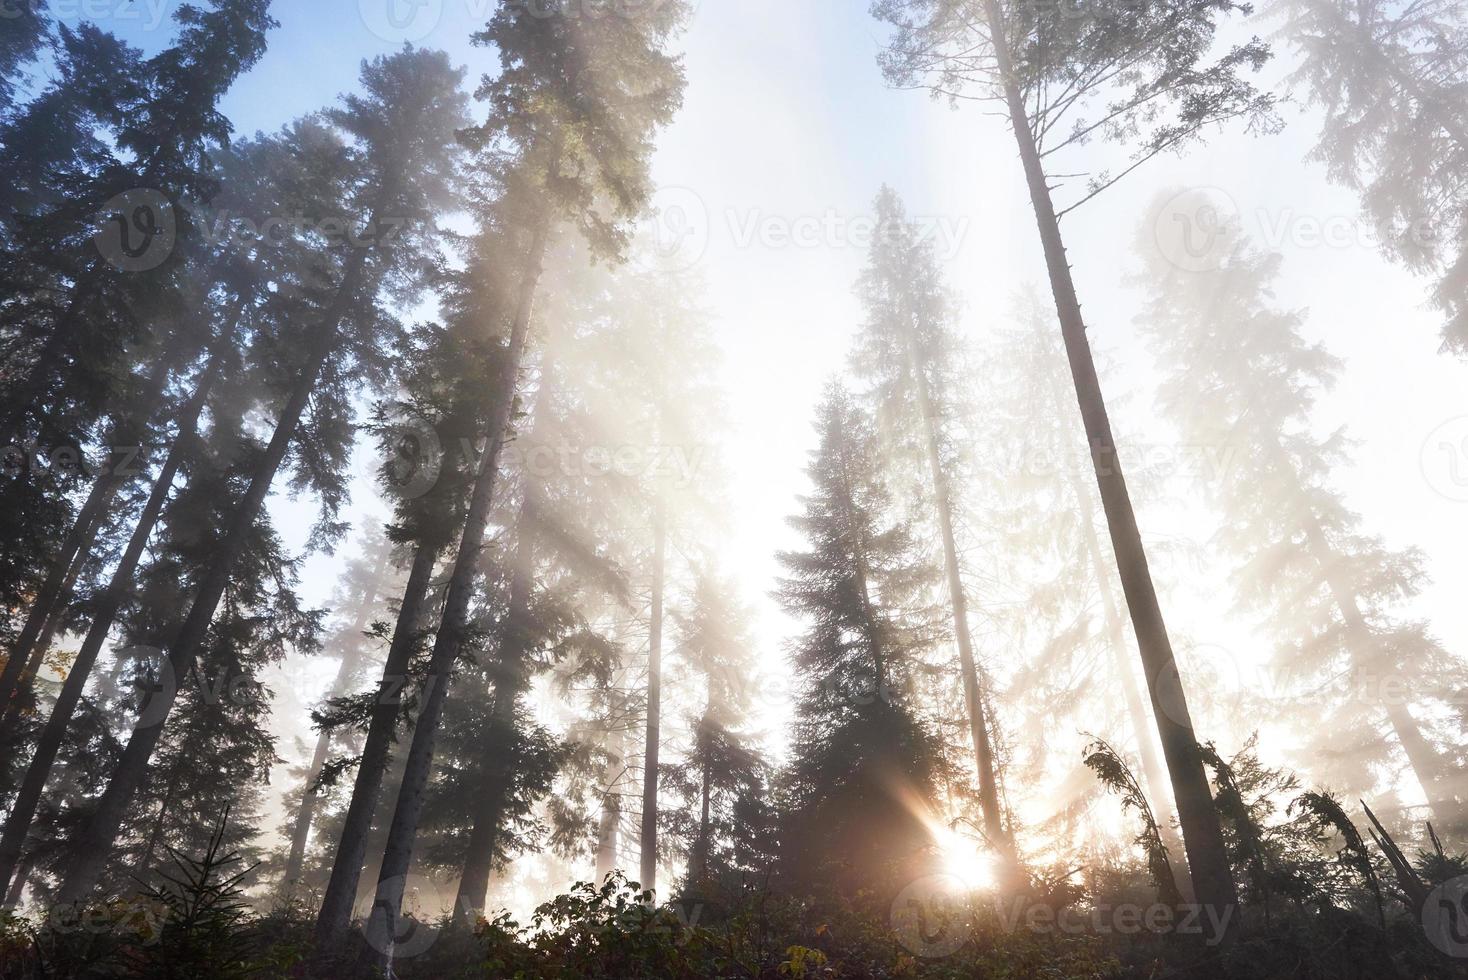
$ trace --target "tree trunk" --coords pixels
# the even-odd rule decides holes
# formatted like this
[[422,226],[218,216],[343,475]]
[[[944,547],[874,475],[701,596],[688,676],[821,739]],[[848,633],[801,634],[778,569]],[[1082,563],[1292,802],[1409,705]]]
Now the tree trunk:
[[548,233],[548,216],[542,216],[534,231],[522,280],[502,371],[496,380],[495,403],[487,427],[488,443],[479,464],[462,537],[446,592],[440,627],[436,635],[420,708],[389,833],[367,931],[367,941],[385,967],[390,964],[392,943],[434,751],[434,743],[449,680],[461,646],[495,486],[500,454],[511,418],[520,367],[527,344],[528,331]]
[[665,574],[666,518],[664,502],[660,495],[655,505],[654,528],[653,577],[649,629],[649,647],[640,846],[640,885],[645,890],[655,892],[657,865],[658,775],[660,739],[662,636]]
[[[1440,824],[1451,823],[1458,815],[1447,810],[1447,802],[1441,798],[1440,779],[1448,766],[1439,752],[1429,743],[1407,705],[1390,699],[1383,707],[1387,718],[1436,819]],[[1316,515],[1307,511],[1303,523],[1310,549],[1348,628],[1360,644],[1374,645],[1373,632],[1362,611],[1354,593],[1335,571],[1332,551]],[[1365,670],[1367,665],[1359,647],[1353,643],[1351,653],[1354,669]]]
[[982,691],[978,677],[954,532],[949,486],[941,461],[936,420],[924,367],[919,360],[911,329],[903,331],[909,368],[913,374],[934,498],[935,509],[944,553],[944,565],[955,638],[958,649],[964,694],[980,789],[980,801],[986,834],[992,846],[1005,853],[1011,849],[1010,838],[1004,826],[997,785],[996,771]]
[[41,642],[48,625],[56,622],[58,613],[82,563],[78,557],[89,550],[97,532],[106,501],[110,501],[114,467],[109,468],[94,481],[89,496],[63,543],[62,550],[51,567],[29,610],[22,630],[0,673],[0,703],[3,707],[3,730],[9,730],[13,713],[18,710],[19,694],[38,671],[49,643]]
[[395,737],[399,712],[400,694],[406,684],[417,633],[422,624],[434,566],[442,547],[438,543],[420,542],[416,549],[399,608],[379,690],[355,776],[352,794],[337,844],[329,880],[318,915],[315,929],[317,950],[328,951],[339,945],[350,923],[367,848],[367,843]]
[[169,770],[168,782],[150,833],[147,845],[134,870],[134,877],[141,877],[145,875],[152,864],[157,848],[163,837],[163,831],[169,808],[173,802],[179,775],[179,764],[175,763]]
[[[306,846],[318,796],[315,784],[325,764],[333,734],[327,729],[319,733],[310,765],[306,773],[302,801],[294,822],[290,849],[283,880],[287,897],[292,895],[302,871]],[[367,592],[363,596],[358,613],[351,630],[352,643],[343,653],[338,672],[330,689],[329,697],[339,696],[345,692],[352,673],[360,661],[360,636],[367,623],[391,554],[391,548],[386,546],[371,576]]]
[[147,709],[160,719],[155,724],[135,729],[89,823],[78,840],[78,854],[57,895],[62,904],[81,901],[92,891],[109,854],[124,814],[145,774],[181,685],[193,669],[199,648],[206,639],[213,616],[230,579],[233,563],[245,546],[288,449],[311,394],[336,341],[349,304],[357,296],[364,280],[366,249],[358,249],[351,257],[333,305],[315,329],[308,355],[296,383],[277,420],[270,442],[257,462],[245,495],[236,507],[216,557],[204,577],[170,651],[169,661],[176,683],[150,697]]
[[20,636],[0,675],[0,704],[5,705],[0,731],[8,731],[13,723],[20,695],[35,679],[70,598],[72,587],[90,556],[92,545],[127,475],[125,468],[134,455],[126,450],[128,442],[141,442],[142,432],[161,404],[175,358],[159,359],[148,381],[148,387],[137,411],[117,420],[112,429],[108,457],[101,472],[94,480],[87,499],[63,541],[63,545],[29,611]]
[[[29,856],[20,862],[14,878],[5,894],[3,909],[8,910],[14,909],[19,903],[25,887],[33,870],[33,860]],[[0,889],[6,884],[0,880]]]
[[513,779],[510,750],[515,736],[515,710],[529,683],[526,658],[529,651],[531,602],[534,578],[534,534],[529,487],[517,521],[519,535],[514,556],[505,631],[500,650],[490,723],[486,741],[486,757],[482,764],[482,782],[453,914],[459,923],[471,926],[484,908],[500,825]]
[[1220,823],[1180,683],[1171,692],[1165,689],[1177,676],[1176,664],[1120,463],[1046,177],[1011,59],[1003,17],[997,0],[985,0],[985,10],[1010,120],[1023,166],[1042,244],[1053,295],[1120,576],[1133,623],[1161,741],[1173,787],[1196,897],[1221,917],[1237,905],[1237,891],[1228,862]]
[[617,788],[626,770],[623,756],[625,749],[625,736],[619,728],[609,740],[608,759],[604,772],[605,790],[599,824],[596,857],[596,883],[599,887],[618,868],[619,833],[621,818],[621,796]]
[[711,828],[711,777],[708,763],[706,759],[701,772],[700,801],[700,817],[689,875],[690,886],[698,887],[704,884],[708,876]]
[[196,434],[199,417],[222,368],[218,355],[211,358],[179,418],[176,436],[122,555],[98,603],[89,631],[64,681],[37,744],[0,839],[0,878],[10,874],[20,853],[53,764],[88,679],[128,590],[166,501],[190,443]]
[[[1127,655],[1125,629],[1116,602],[1095,525],[1095,515],[1091,500],[1080,480],[1072,474],[1072,492],[1076,495],[1084,547],[1090,560],[1101,598],[1107,642],[1112,651],[1128,714],[1135,735],[1144,778],[1153,798],[1153,808],[1157,816],[1164,841],[1182,862],[1186,857],[1171,824],[1174,809],[1168,777],[1155,748],[1155,729],[1147,716],[1134,675],[1134,667]],[[1180,880],[1180,887],[1191,883]]]

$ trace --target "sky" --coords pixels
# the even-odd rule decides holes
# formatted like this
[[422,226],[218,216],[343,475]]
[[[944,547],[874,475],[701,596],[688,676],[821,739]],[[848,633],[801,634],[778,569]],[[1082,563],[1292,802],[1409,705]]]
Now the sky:
[[[851,291],[864,259],[860,229],[883,182],[902,194],[909,212],[936,230],[947,278],[963,299],[962,329],[975,339],[1005,322],[1013,293],[1030,282],[1044,288],[1038,241],[1008,130],[984,105],[952,108],[919,92],[888,89],[875,64],[884,30],[853,0],[701,0],[681,43],[689,83],[681,114],[658,141],[654,230],[676,241],[678,259],[701,275],[721,346],[731,432],[722,449],[732,483],[724,490],[730,527],[723,559],[753,606],[767,682],[767,718],[776,731],[783,701],[784,641],[794,630],[769,595],[779,569],[773,555],[795,543],[783,519],[794,511],[813,437],[812,411],[826,381],[841,370],[859,313]],[[1159,159],[1065,219],[1065,234],[1093,344],[1113,365],[1114,427],[1122,444],[1172,448],[1175,438],[1152,411],[1150,358],[1134,334],[1140,298],[1126,280],[1141,219],[1158,188],[1207,188],[1262,243],[1284,254],[1279,303],[1309,310],[1305,331],[1345,361],[1341,380],[1315,413],[1324,429],[1346,426],[1360,445],[1337,481],[1372,531],[1394,546],[1422,548],[1432,580],[1410,611],[1430,619],[1451,650],[1462,642],[1468,617],[1460,586],[1468,569],[1460,531],[1468,515],[1468,407],[1463,396],[1468,365],[1438,353],[1437,325],[1423,283],[1384,261],[1358,229],[1354,194],[1328,184],[1322,167],[1307,160],[1315,120],[1287,105],[1284,132],[1263,137],[1225,129],[1177,158]],[[222,107],[241,133],[274,129],[353,88],[359,62],[408,42],[444,48],[475,77],[494,68],[493,55],[467,39],[488,18],[491,0],[276,0],[278,27],[260,64],[234,87]],[[1230,604],[1218,567],[1195,574],[1159,566],[1171,626],[1223,666],[1218,675],[1248,684],[1269,648]],[[167,43],[169,2],[163,0],[51,0],[58,13],[81,9],[148,51]],[[1144,536],[1154,540],[1183,532],[1206,542],[1217,520],[1185,497],[1138,507]],[[325,685],[334,665],[297,665],[286,676],[279,713],[298,718]],[[327,603],[341,559],[316,555],[307,564],[302,587],[308,600]],[[277,521],[301,535],[312,507],[276,499]],[[371,523],[371,505],[357,504],[358,525]],[[1264,81],[1277,81],[1286,64],[1267,68]],[[1271,24],[1256,17],[1249,29],[1267,34]]]

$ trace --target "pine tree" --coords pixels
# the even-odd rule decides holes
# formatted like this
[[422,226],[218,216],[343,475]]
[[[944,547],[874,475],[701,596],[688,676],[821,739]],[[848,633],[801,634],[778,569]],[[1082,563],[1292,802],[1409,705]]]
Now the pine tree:
[[[320,279],[282,297],[281,303],[306,318],[311,327],[280,352],[297,364],[297,375],[285,394],[269,444],[257,460],[248,487],[229,513],[228,526],[211,568],[200,582],[183,623],[169,645],[169,658],[176,676],[186,675],[194,664],[247,537],[282,463],[295,444],[297,469],[305,460],[296,437],[318,381],[352,377],[350,355],[373,351],[380,326],[393,321],[379,308],[379,291],[405,272],[422,267],[434,244],[434,212],[446,202],[454,130],[462,121],[463,107],[458,88],[460,76],[441,53],[407,51],[363,66],[364,95],[345,98],[343,107],[328,114],[334,125],[357,141],[351,159],[356,173],[347,197],[326,215],[359,214],[355,227],[366,230],[355,247],[346,241],[327,253]],[[87,895],[161,733],[162,725],[135,732],[91,823],[77,861],[62,891],[63,899],[75,901]],[[312,430],[338,421],[317,411],[310,420]],[[387,231],[392,221],[405,221],[401,235]],[[159,706],[166,717],[167,695]]]
[[927,479],[916,488],[930,510],[922,519],[935,527],[939,538],[970,736],[978,776],[985,831],[993,847],[1007,849],[1009,834],[1003,823],[989,721],[974,652],[956,528],[962,516],[955,513],[963,493],[958,478],[954,441],[958,415],[957,339],[953,327],[953,303],[941,279],[931,245],[907,219],[896,193],[885,187],[878,194],[874,211],[878,229],[858,289],[865,315],[852,360],[858,376],[871,388],[867,397],[876,406],[878,423],[887,439],[887,457],[895,472],[925,472]]
[[[1226,520],[1217,542],[1238,562],[1235,583],[1241,605],[1258,610],[1280,647],[1275,660],[1281,677],[1299,696],[1310,763],[1317,777],[1353,792],[1367,792],[1383,777],[1390,786],[1403,758],[1424,791],[1439,826],[1463,820],[1463,774],[1450,752],[1460,740],[1457,731],[1439,727],[1466,679],[1463,663],[1445,650],[1423,622],[1405,617],[1396,607],[1419,592],[1424,578],[1422,555],[1414,549],[1394,550],[1362,529],[1362,520],[1331,485],[1331,472],[1349,461],[1349,440],[1339,428],[1322,437],[1314,432],[1315,396],[1333,385],[1342,367],[1333,354],[1303,337],[1304,313],[1277,308],[1272,291],[1283,259],[1255,248],[1234,226],[1217,270],[1188,274],[1169,266],[1155,246],[1142,248],[1150,303],[1140,321],[1166,372],[1157,404],[1191,444],[1235,447],[1220,478],[1199,483]],[[1327,677],[1342,678],[1344,689],[1320,683]]]
[[833,383],[818,411],[819,444],[808,472],[813,485],[792,525],[808,540],[808,550],[779,555],[787,572],[777,594],[789,612],[810,624],[793,646],[794,666],[800,685],[792,734],[793,758],[783,778],[787,787],[789,823],[783,845],[791,880],[807,887],[827,882],[842,890],[887,886],[898,871],[913,868],[931,842],[926,827],[941,772],[941,755],[934,735],[920,720],[910,698],[914,676],[931,642],[930,612],[920,598],[934,583],[934,570],[917,552],[908,524],[891,518],[892,499],[882,476],[873,424],[844,389]]
[[[625,237],[625,223],[640,211],[648,192],[648,159],[652,134],[670,119],[681,99],[682,69],[662,48],[684,15],[682,4],[669,3],[633,15],[602,18],[549,17],[509,4],[502,6],[475,42],[497,47],[502,73],[482,84],[477,95],[491,106],[490,118],[470,139],[501,177],[505,204],[524,242],[513,307],[508,318],[506,356],[494,384],[496,402],[484,432],[485,450],[479,459],[465,525],[453,563],[422,702],[395,811],[368,930],[368,943],[387,961],[433,756],[434,739],[450,676],[469,626],[468,613],[521,363],[526,347],[542,261],[553,227],[563,222],[580,230],[598,255],[615,255]],[[347,922],[339,905],[321,922],[327,934],[340,935]]]
[[[366,632],[379,605],[383,589],[388,585],[388,570],[392,549],[392,542],[384,538],[365,542],[362,557],[347,566],[340,589],[339,600],[350,618],[338,631],[331,644],[342,652],[338,670],[328,692],[328,699],[344,695],[359,671],[363,657]],[[321,775],[329,756],[333,731],[324,727],[319,733],[309,762],[303,776],[302,794],[289,833],[290,846],[282,876],[283,893],[289,898],[299,886],[308,840],[317,809]]]
[[349,799],[330,862],[330,873],[315,927],[319,949],[333,948],[348,927],[366,859],[380,849],[380,841],[369,842],[380,801],[390,765],[401,769],[403,759],[390,753],[405,716],[416,710],[423,646],[431,643],[436,607],[443,591],[433,580],[437,563],[456,535],[462,534],[477,460],[487,449],[481,437],[500,395],[485,379],[504,375],[505,338],[484,329],[513,302],[517,239],[512,224],[497,202],[479,199],[472,184],[466,195],[481,216],[481,230],[461,245],[466,261],[461,271],[445,270],[439,284],[446,322],[420,327],[414,342],[404,350],[400,393],[379,403],[373,420],[382,461],[378,481],[396,509],[388,535],[412,554],[379,684],[366,698],[366,726]]
[[[157,432],[156,439],[167,449],[154,470],[148,454],[139,457],[152,481],[144,501],[120,515],[127,542],[105,577],[81,605],[75,627],[86,634],[40,733],[0,844],[0,867],[7,869],[14,860],[76,707],[118,617],[134,599],[137,571],[174,491],[175,480],[198,464],[199,451],[236,454],[238,439],[227,435],[272,387],[287,382],[291,365],[274,359],[267,336],[291,328],[278,318],[292,311],[276,309],[269,299],[272,289],[301,279],[314,258],[311,245],[300,242],[269,243],[220,233],[212,253],[190,268],[190,275],[213,289],[199,299],[195,321],[207,335],[201,361],[170,396],[173,430]],[[329,181],[330,161],[340,156],[341,146],[315,124],[296,125],[280,137],[236,144],[228,153],[218,153],[221,209],[257,228],[276,210],[307,204],[307,198],[287,192],[294,171],[308,161]],[[209,441],[199,444],[200,422],[207,415],[212,420]],[[43,654],[49,644],[49,626],[37,639],[36,651]]]
[[[1174,657],[1121,466],[1060,229],[1060,219],[1151,159],[1199,140],[1205,127],[1240,117],[1255,125],[1273,125],[1272,99],[1257,92],[1243,74],[1260,69],[1270,52],[1257,38],[1228,49],[1215,61],[1206,61],[1223,18],[1247,10],[1236,3],[1204,0],[1152,4],[1100,3],[1078,12],[1064,7],[988,0],[877,0],[873,9],[897,28],[883,61],[884,74],[896,84],[927,84],[933,91],[996,100],[1008,118],[1027,183],[1088,444],[1174,790],[1198,901],[1214,908],[1234,907],[1236,893],[1225,855],[1221,830],[1186,707],[1177,696],[1170,712],[1158,711],[1158,684],[1175,674]],[[1098,139],[1124,144],[1132,158],[1119,172],[1090,174],[1086,190],[1072,203],[1058,211],[1052,194],[1057,183],[1075,178],[1074,168],[1057,163],[1056,155]]]
[[1443,346],[1460,354],[1468,352],[1468,163],[1468,6],[1460,0],[1406,3],[1383,0],[1347,3],[1340,0],[1282,0],[1274,10],[1284,20],[1279,34],[1296,52],[1299,60],[1290,82],[1324,115],[1312,157],[1324,161],[1332,178],[1357,192],[1378,241],[1387,254],[1414,271],[1436,276],[1434,298],[1444,315]]
[[[987,400],[974,437],[991,548],[1006,556],[1006,579],[1017,589],[1006,597],[1007,612],[999,612],[1002,633],[1039,649],[1010,678],[1009,687],[1026,718],[1021,743],[1035,770],[1053,771],[1058,758],[1075,759],[1075,745],[1051,746],[1054,735],[1083,730],[1103,735],[1118,747],[1130,741],[1140,765],[1138,769],[1167,844],[1178,861],[1183,854],[1173,826],[1170,786],[1156,743],[1156,727],[1143,700],[1119,595],[1120,584],[1104,547],[1097,490],[1085,481],[1078,419],[1068,403],[1065,354],[1038,296],[1026,291],[1017,298],[1009,327],[993,332],[980,351]],[[1143,501],[1159,494],[1158,477],[1143,467],[1131,475],[1130,486]]]
[[676,613],[679,660],[685,665],[686,683],[703,702],[690,724],[694,737],[683,758],[669,768],[670,783],[679,789],[683,802],[682,839],[678,842],[689,860],[682,890],[698,896],[719,885],[735,886],[738,803],[759,793],[767,783],[764,765],[745,729],[749,721],[754,653],[745,625],[747,612],[739,606],[731,583],[706,570],[698,572],[683,613]]
[[6,117],[14,104],[17,86],[17,76],[24,67],[33,60],[50,40],[50,26],[43,14],[45,5],[43,0],[37,2],[21,4],[6,13],[6,30],[0,37],[0,121]]
[[[5,370],[15,380],[0,408],[7,443],[50,458],[61,452],[77,458],[90,435],[102,438],[100,465],[86,504],[47,557],[48,567],[0,678],[0,695],[8,703],[18,689],[24,668],[39,664],[38,638],[51,628],[124,479],[132,447],[140,446],[170,375],[191,348],[189,305],[180,294],[188,280],[179,273],[201,237],[188,221],[178,228],[179,201],[208,199],[213,192],[210,151],[229,139],[230,126],[214,108],[235,77],[260,58],[270,21],[267,0],[229,0],[209,9],[187,5],[177,13],[182,32],[173,46],[147,61],[94,29],[75,34],[63,29],[64,78],[35,101],[12,126],[12,136],[44,136],[9,160],[22,176],[13,201],[27,210],[14,213],[8,231],[12,248],[3,271],[14,289],[7,306]],[[98,68],[121,71],[109,87],[78,77]],[[10,500],[7,508],[25,521],[29,500]],[[70,482],[87,475],[85,467],[72,465]],[[23,493],[29,481],[16,480],[5,489]],[[58,108],[66,124],[51,130]],[[117,151],[94,132],[102,127]],[[39,514],[49,513],[50,501],[41,499]],[[48,489],[66,491],[65,481]]]

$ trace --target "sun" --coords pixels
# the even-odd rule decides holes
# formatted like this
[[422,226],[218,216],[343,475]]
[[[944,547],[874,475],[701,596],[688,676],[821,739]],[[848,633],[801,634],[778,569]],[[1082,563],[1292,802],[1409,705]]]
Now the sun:
[[994,885],[995,877],[992,857],[981,850],[977,842],[944,828],[936,837],[943,870],[959,881],[966,890],[973,891],[986,889]]

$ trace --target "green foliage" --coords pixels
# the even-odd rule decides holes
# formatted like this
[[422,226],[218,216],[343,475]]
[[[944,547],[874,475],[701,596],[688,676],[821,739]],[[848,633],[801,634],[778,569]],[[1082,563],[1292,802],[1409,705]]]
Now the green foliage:
[[1121,796],[1124,808],[1136,811],[1142,822],[1142,828],[1135,839],[1145,855],[1149,874],[1157,888],[1161,900],[1169,904],[1177,904],[1180,900],[1168,851],[1162,840],[1160,829],[1144,791],[1126,763],[1107,742],[1095,738],[1083,752],[1084,762],[1104,785]]
[[156,942],[143,946],[136,968],[138,973],[163,980],[240,980],[253,975],[247,964],[251,946],[243,928],[247,912],[241,884],[255,867],[234,870],[243,861],[237,853],[223,850],[228,816],[226,811],[202,855],[192,856],[169,850],[175,870],[162,873],[163,883],[144,888],[144,897],[154,903],[161,913],[162,927]]

